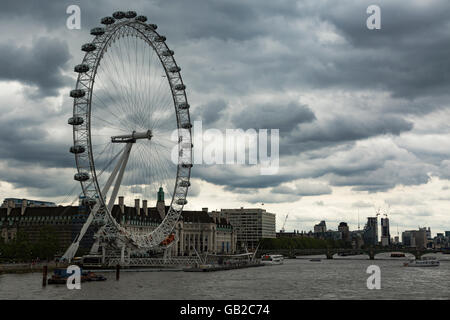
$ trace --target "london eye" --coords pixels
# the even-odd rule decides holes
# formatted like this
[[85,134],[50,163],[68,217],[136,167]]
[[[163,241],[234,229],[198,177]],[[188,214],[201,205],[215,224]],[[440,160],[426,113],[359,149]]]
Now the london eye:
[[[165,36],[158,33],[156,24],[147,23],[147,18],[132,11],[125,12],[117,11],[111,16],[100,19],[103,26],[91,29],[92,41],[81,46],[81,50],[85,53],[82,62],[73,68],[78,75],[75,88],[69,94],[74,99],[73,116],[67,121],[73,128],[73,144],[69,150],[74,154],[77,171],[73,178],[81,184],[84,204],[90,208],[90,213],[80,232],[64,255],[62,259],[70,261],[75,255],[81,240],[91,225],[98,226],[95,236],[95,246],[107,247],[114,251],[142,252],[157,247],[171,235],[185,204],[190,181],[192,158],[191,124],[185,87],[181,75],[181,69],[175,61],[174,52],[168,47]],[[112,216],[112,209],[119,194],[129,201],[156,194],[158,188],[163,188],[170,199],[170,206],[162,221],[153,231],[146,233],[138,232],[122,225]]]

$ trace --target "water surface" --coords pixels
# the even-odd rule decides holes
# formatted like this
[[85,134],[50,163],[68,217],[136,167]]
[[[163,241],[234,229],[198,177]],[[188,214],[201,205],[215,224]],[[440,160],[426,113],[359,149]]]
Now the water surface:
[[[355,299],[450,299],[450,257],[441,256],[441,266],[434,268],[411,268],[403,267],[404,259],[383,259],[370,261],[365,258],[357,259],[351,257],[315,262],[304,259],[285,260],[283,265],[266,266],[262,267],[206,273],[176,272],[122,272],[119,281],[115,281],[115,274],[110,272],[103,273],[109,279],[104,282],[89,282],[81,284],[81,290],[69,290],[63,285],[49,285],[43,289],[41,285],[42,277],[40,273],[20,274],[0,274],[0,299],[239,299]],[[370,275],[366,273],[367,267],[374,264],[381,268],[381,290],[368,290],[366,283],[367,279]]]

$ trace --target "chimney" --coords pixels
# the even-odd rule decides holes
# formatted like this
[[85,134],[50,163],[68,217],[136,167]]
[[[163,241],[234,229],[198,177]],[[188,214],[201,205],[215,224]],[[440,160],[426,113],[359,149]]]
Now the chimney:
[[124,198],[123,196],[119,196],[119,206],[122,214],[124,214]]
[[208,212],[208,208],[206,207],[201,209],[203,210],[202,211],[207,213]]
[[28,200],[24,199],[22,201],[21,211],[21,215],[23,216],[27,207],[27,201]]
[[139,217],[140,214],[140,199],[135,199],[135,203],[136,213]]
[[148,216],[148,211],[147,200],[143,200],[143,208],[145,216]]
[[7,216],[9,216],[12,210],[12,208],[16,207],[15,206],[14,202],[12,201],[14,200],[8,200],[7,205]]

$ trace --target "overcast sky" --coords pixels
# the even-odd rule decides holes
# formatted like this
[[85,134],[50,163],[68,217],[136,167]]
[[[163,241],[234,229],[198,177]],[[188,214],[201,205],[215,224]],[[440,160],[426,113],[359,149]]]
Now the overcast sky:
[[[124,1],[33,1],[3,0],[0,12],[0,151],[0,197],[22,197],[64,201],[81,189],[73,179],[75,168],[73,156],[67,151],[72,143],[72,132],[66,121],[72,111],[72,101],[67,94],[75,85],[73,66],[82,61],[81,45],[90,41],[89,29],[100,25],[100,18],[119,10],[133,10],[148,17],[166,37],[181,67],[193,119],[202,120],[204,128],[280,129],[280,168],[278,174],[261,176],[258,169],[250,166],[198,165],[193,168],[188,209],[244,207],[261,207],[277,214],[277,229],[281,228],[285,214],[290,213],[285,229],[311,230],[314,224],[324,219],[331,230],[341,221],[347,221],[352,229],[358,228],[358,211],[361,225],[379,208],[389,210],[392,237],[405,230],[429,225],[434,233],[450,229],[450,107],[449,103],[450,65],[450,3],[446,0],[377,1],[355,0],[268,1],[256,0],[227,0],[133,1],[131,7],[123,7]],[[81,30],[66,29],[66,7],[75,3],[81,7]],[[381,9],[381,30],[367,30],[367,6],[377,3]]]

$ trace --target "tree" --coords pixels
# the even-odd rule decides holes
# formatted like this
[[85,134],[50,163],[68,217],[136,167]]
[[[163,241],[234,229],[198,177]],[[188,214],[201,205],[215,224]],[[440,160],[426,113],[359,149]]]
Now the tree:
[[39,239],[35,245],[35,249],[34,251],[39,258],[42,259],[52,260],[57,253],[59,249],[59,243],[57,235],[55,229],[51,226],[43,226],[40,230],[39,235]]

